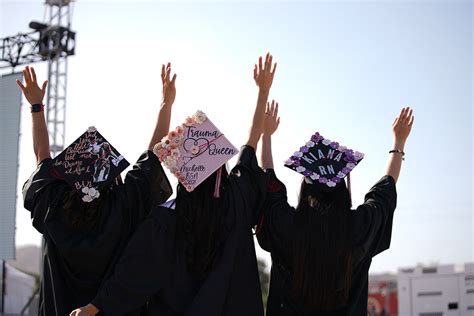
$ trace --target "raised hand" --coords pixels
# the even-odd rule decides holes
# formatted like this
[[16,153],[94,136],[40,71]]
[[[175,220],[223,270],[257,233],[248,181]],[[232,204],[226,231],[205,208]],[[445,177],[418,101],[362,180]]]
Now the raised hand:
[[273,80],[277,65],[276,62],[273,66],[273,71],[272,68],[272,64],[273,56],[268,53],[266,54],[264,65],[261,56],[259,57],[258,66],[255,63],[254,70],[254,78],[257,85],[261,90],[265,91],[269,91],[273,82]]
[[42,104],[48,82],[47,80],[43,82],[41,89],[38,85],[36,75],[33,67],[26,66],[23,71],[23,74],[26,86],[24,85],[17,79],[16,82],[23,92],[27,100],[31,104]]
[[401,110],[400,114],[396,117],[392,125],[394,136],[396,142],[404,144],[410,133],[414,120],[413,111],[410,107],[406,107]]
[[272,99],[271,105],[269,101],[267,104],[264,122],[263,135],[270,136],[276,131],[279,125],[280,121],[280,117],[278,117],[278,103],[273,100]]
[[169,62],[166,67],[162,64],[162,70],[161,74],[163,89],[163,98],[162,103],[166,105],[171,106],[174,102],[176,96],[176,92],[175,81],[177,76],[175,73],[173,76],[171,80],[170,81],[171,73],[171,65]]
[[393,146],[389,152],[389,157],[387,165],[386,175],[390,175],[396,183],[400,173],[402,161],[405,155],[404,149],[405,143],[411,131],[412,126],[414,121],[413,110],[408,107],[404,107],[394,121],[392,125],[393,132],[394,136],[394,141]]

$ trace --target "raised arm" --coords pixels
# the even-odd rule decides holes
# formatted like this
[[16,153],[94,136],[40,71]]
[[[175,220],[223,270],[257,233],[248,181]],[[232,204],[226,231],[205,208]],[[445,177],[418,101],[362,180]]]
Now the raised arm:
[[171,65],[169,62],[166,67],[162,64],[162,71],[161,75],[163,88],[162,93],[163,95],[157,122],[149,146],[149,150],[153,150],[154,145],[160,141],[164,136],[168,134],[170,125],[172,106],[174,102],[176,94],[175,81],[177,76],[178,75],[174,74],[171,80]]
[[256,150],[257,145],[263,131],[263,125],[265,110],[265,108],[276,69],[277,64],[275,63],[272,70],[272,55],[267,53],[264,64],[262,64],[262,57],[259,58],[258,66],[255,64],[254,71],[254,78],[256,83],[259,88],[257,103],[248,139],[247,144],[252,147]]
[[267,103],[265,114],[264,125],[262,137],[261,167],[264,169],[274,169],[273,161],[271,143],[271,136],[277,129],[279,125],[280,121],[280,117],[278,117],[278,104],[273,100],[271,104]]
[[41,89],[38,85],[36,75],[33,67],[26,66],[23,72],[25,82],[25,86],[18,80],[15,81],[22,90],[24,95],[31,106],[32,122],[33,147],[36,158],[37,164],[41,163],[45,159],[50,157],[49,136],[44,114],[44,107],[43,100],[48,82],[44,81]]
[[404,147],[407,139],[409,135],[414,121],[413,110],[408,107],[402,109],[400,113],[393,122],[392,127],[394,135],[394,140],[393,147],[390,151],[389,159],[387,164],[386,175],[390,175],[397,182],[400,172],[402,162],[404,154]]

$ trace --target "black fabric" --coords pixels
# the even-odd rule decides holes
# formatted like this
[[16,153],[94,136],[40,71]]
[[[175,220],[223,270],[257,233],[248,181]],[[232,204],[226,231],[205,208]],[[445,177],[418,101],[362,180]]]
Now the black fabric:
[[109,279],[92,303],[103,311],[105,315],[137,315],[133,311],[146,303],[149,315],[169,316],[174,315],[204,315],[208,316],[219,315],[237,316],[246,315],[263,315],[263,307],[252,230],[258,216],[257,211],[261,209],[266,189],[266,176],[258,166],[254,149],[248,146],[244,146],[237,164],[229,176],[229,182],[224,193],[221,197],[226,207],[225,229],[226,235],[217,264],[200,285],[194,282],[186,267],[184,248],[175,243],[176,214],[174,210],[162,207],[154,209],[146,221],[141,225],[125,250],[115,269],[114,275]]
[[267,302],[267,316],[284,315],[330,316],[349,315],[367,315],[368,285],[368,273],[372,258],[379,253],[389,248],[391,237],[393,215],[396,205],[396,189],[394,179],[389,176],[382,177],[365,196],[365,202],[355,210],[351,210],[352,239],[353,253],[353,273],[348,305],[344,309],[331,312],[306,313],[291,297],[292,263],[292,255],[291,239],[293,235],[293,223],[296,210],[288,204],[285,185],[277,178],[273,170],[269,168],[266,172],[269,178],[266,199],[262,214],[262,225],[257,236],[260,246],[265,250],[271,253],[272,261],[269,295]]
[[30,211],[33,225],[44,236],[43,259],[43,270],[41,284],[39,314],[48,316],[57,315],[68,315],[76,307],[85,305],[93,299],[103,281],[110,273],[120,254],[138,225],[146,216],[150,209],[166,200],[173,192],[159,161],[153,153],[149,151],[142,154],[132,170],[127,173],[124,183],[113,187],[103,196],[104,200],[97,214],[97,221],[92,228],[85,230],[73,229],[67,219],[63,207],[63,195],[71,189],[66,182],[57,178],[51,159],[44,160],[23,187],[24,207]]

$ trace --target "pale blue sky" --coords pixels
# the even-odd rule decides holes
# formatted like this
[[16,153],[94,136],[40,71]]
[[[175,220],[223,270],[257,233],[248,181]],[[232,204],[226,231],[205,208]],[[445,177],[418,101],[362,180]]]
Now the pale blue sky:
[[[177,84],[178,93],[171,125],[177,125],[188,114],[199,108],[206,112],[236,146],[242,145],[247,136],[257,92],[252,79],[252,66],[259,55],[271,51],[279,64],[271,95],[280,102],[282,122],[274,138],[274,156],[277,174],[287,184],[290,201],[295,205],[300,177],[282,166],[282,162],[316,130],[331,139],[365,153],[366,157],[353,173],[354,203],[361,203],[365,192],[382,176],[392,140],[390,125],[402,106],[411,105],[415,111],[415,125],[405,148],[406,156],[398,186],[398,203],[393,230],[391,249],[375,258],[372,272],[390,271],[420,263],[460,263],[474,260],[473,254],[472,155],[473,151],[472,126],[472,3],[468,1],[292,2],[196,2],[76,1],[72,28],[77,31],[77,54],[69,60],[67,128],[66,142],[71,142],[90,125],[95,125],[132,163],[145,148],[152,133],[161,94],[159,72],[161,63],[171,61],[178,75]],[[0,37],[27,31],[29,20],[43,20],[43,1],[0,1]],[[20,153],[19,186],[34,169],[28,110],[24,107]],[[19,204],[17,219],[17,244],[39,243],[38,235],[33,232],[27,213]],[[39,76],[46,77],[46,64],[37,64]]]

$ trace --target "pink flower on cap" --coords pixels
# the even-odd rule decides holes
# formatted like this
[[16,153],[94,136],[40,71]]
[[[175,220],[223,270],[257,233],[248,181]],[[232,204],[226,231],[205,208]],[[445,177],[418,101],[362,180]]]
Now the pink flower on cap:
[[187,117],[185,120],[185,125],[189,126],[194,124],[194,121],[192,117]]
[[171,131],[170,133],[169,131],[168,137],[171,141],[172,140],[179,134],[175,131]]
[[198,154],[200,150],[199,146],[194,145],[194,146],[191,147],[191,153],[194,155]]
[[180,135],[182,135],[184,132],[184,128],[181,126],[177,126],[175,130],[177,134],[178,133]]

